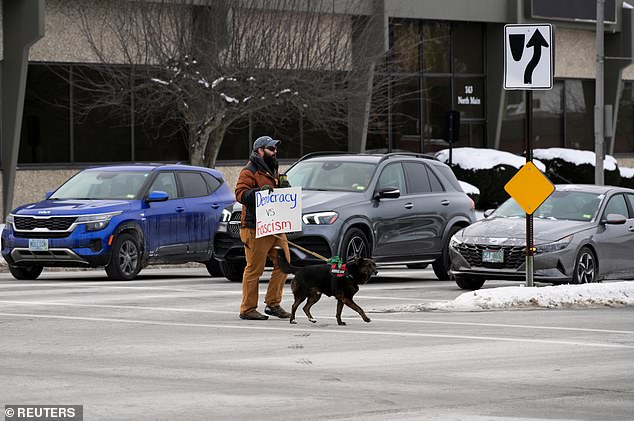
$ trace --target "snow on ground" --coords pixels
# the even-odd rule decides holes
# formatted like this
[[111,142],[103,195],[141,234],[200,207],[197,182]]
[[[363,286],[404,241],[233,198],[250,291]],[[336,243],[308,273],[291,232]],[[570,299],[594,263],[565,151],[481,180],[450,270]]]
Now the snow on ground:
[[[464,169],[471,169],[475,170],[482,169],[489,169],[501,164],[512,166],[518,169],[522,167],[526,162],[526,158],[509,152],[492,149],[480,148],[463,147],[452,149],[452,164],[457,165]],[[447,163],[449,159],[449,149],[444,149],[436,153],[436,158],[442,162]],[[542,172],[546,170],[545,164],[537,160],[532,161]]]
[[[558,158],[576,165],[589,164],[593,166],[595,165],[596,160],[594,151],[570,149],[566,148],[556,148],[537,149],[533,149],[533,156],[538,159],[550,160]],[[610,155],[606,155],[604,159],[604,170],[613,171],[616,169],[617,163],[616,159]]]
[[579,285],[566,285],[535,287],[514,286],[502,287],[465,292],[452,301],[441,301],[372,309],[368,312],[377,313],[437,311],[474,311],[519,309],[524,310],[528,309],[614,307],[634,305],[634,282],[610,282]]

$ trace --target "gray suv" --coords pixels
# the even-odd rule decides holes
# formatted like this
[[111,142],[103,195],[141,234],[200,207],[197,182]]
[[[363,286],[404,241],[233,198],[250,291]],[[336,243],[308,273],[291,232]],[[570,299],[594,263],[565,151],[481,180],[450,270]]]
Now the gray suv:
[[[378,265],[404,264],[411,268],[420,268],[431,264],[438,279],[449,279],[448,243],[453,234],[475,221],[474,202],[465,194],[450,167],[427,155],[401,152],[384,154],[316,153],[304,156],[285,172],[292,187],[302,187],[303,231],[287,234],[289,241],[327,258],[337,255],[346,260],[358,256],[373,258]],[[222,274],[231,281],[241,281],[246,261],[239,237],[241,206],[237,203],[224,211],[223,220],[215,238],[215,257]],[[322,262],[318,259],[290,244],[292,263],[300,266]]]

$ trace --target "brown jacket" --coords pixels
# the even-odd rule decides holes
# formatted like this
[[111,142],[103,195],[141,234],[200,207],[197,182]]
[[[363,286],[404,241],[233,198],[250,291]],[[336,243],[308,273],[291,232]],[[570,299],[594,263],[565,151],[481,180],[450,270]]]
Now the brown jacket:
[[272,187],[277,187],[277,168],[271,170],[264,162],[260,156],[255,153],[251,155],[249,162],[241,171],[239,175],[235,190],[235,199],[243,205],[241,220],[242,227],[255,228],[256,223],[255,206],[255,193],[261,189],[264,185],[269,185]]

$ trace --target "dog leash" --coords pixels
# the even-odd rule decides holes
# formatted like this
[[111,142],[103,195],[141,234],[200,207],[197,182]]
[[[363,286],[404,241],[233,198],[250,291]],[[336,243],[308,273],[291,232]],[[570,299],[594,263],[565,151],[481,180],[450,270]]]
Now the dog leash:
[[294,243],[283,237],[273,234],[273,237],[285,241],[289,244],[313,256],[325,261],[327,263],[329,259],[317,253],[307,249]]

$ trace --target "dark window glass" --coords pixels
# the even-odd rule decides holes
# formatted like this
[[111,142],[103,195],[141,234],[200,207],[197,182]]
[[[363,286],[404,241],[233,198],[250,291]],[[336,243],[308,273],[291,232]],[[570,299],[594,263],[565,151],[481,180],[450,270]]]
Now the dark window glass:
[[183,189],[183,197],[197,197],[204,196],[208,195],[208,191],[207,186],[205,182],[200,173],[196,172],[179,172],[178,175],[181,185]]
[[395,80],[393,92],[393,99],[394,107],[392,120],[393,124],[393,148],[406,150],[414,152],[421,152],[421,123],[419,78],[415,77],[403,77]]
[[186,131],[184,126],[172,120],[162,121],[159,115],[152,118],[146,116],[142,119],[137,115],[134,120],[138,122],[134,129],[134,154],[135,161],[174,162],[190,160],[187,148]]
[[533,147],[538,148],[561,147],[564,136],[563,131],[563,107],[562,105],[564,84],[560,81],[553,83],[553,88],[549,90],[537,90],[532,92],[533,104],[533,122],[532,126],[533,136]]
[[454,23],[453,28],[453,51],[454,73],[462,73],[479,74],[484,73],[483,62],[483,25],[476,23],[468,23]]
[[431,192],[431,186],[426,167],[424,164],[411,162],[406,162],[404,165],[407,176],[408,188],[408,192],[413,194],[420,193],[426,193]]
[[[272,120],[270,113],[257,114],[252,116],[253,122],[253,138],[250,143],[251,144],[260,136],[268,135],[283,142],[279,145],[277,155],[278,159],[293,158],[297,158],[306,153],[315,151],[330,150],[338,150],[329,148],[331,141],[330,134],[321,132],[313,138],[308,139],[306,131],[311,129],[310,124],[306,124],[305,120],[300,122],[300,116],[297,110],[292,108],[290,105],[285,109],[277,109],[275,114],[280,117]],[[305,150],[301,152],[302,124],[304,131],[304,144]],[[345,150],[347,150],[347,144]]]
[[220,148],[217,159],[222,160],[237,160],[246,161],[250,155],[249,128],[249,118],[244,118],[233,123],[227,130]]
[[614,152],[619,153],[630,153],[634,152],[634,84],[630,81],[628,82],[624,82],[624,86],[619,105],[617,123],[614,140]]
[[403,72],[418,72],[420,59],[419,50],[419,27],[418,22],[414,21],[398,20],[394,20],[391,26],[392,30],[391,32],[393,51],[393,70]]
[[208,189],[208,193],[211,194],[214,192],[221,186],[222,182],[216,178],[206,173],[202,173],[202,175],[207,184]]
[[586,80],[565,80],[565,130],[566,136],[565,143],[565,147],[569,148],[587,150],[594,150],[594,119],[593,115],[594,99],[594,81]]
[[486,143],[485,142],[485,127],[484,123],[480,122],[467,122],[460,125],[460,136],[459,147],[484,147]]
[[427,169],[432,192],[440,192],[444,191],[442,184],[436,175],[428,168]]
[[[309,121],[304,121],[303,126],[304,131],[303,140],[303,154],[320,151],[348,151],[348,136],[347,127],[341,125],[333,124],[330,130],[326,131],[322,128],[316,126]],[[293,139],[292,142],[295,149],[299,147],[298,139]]]
[[448,73],[451,71],[450,66],[450,26],[448,23],[436,22],[425,22],[423,25],[423,62],[424,72],[435,73]]
[[455,84],[455,88],[454,109],[461,113],[461,118],[484,118],[484,78],[456,78],[454,82]]
[[430,152],[447,147],[447,144],[444,139],[444,118],[446,111],[451,109],[451,78],[425,78],[423,89],[425,93],[424,118],[424,127],[423,131],[424,139],[424,152]]
[[519,91],[505,91],[505,105],[503,109],[503,117],[500,140],[500,145],[499,149],[519,154],[523,153],[525,146],[525,142],[524,138],[525,134],[525,92]]
[[[630,209],[633,210],[634,210],[634,194],[626,194],[627,199],[630,205]],[[632,217],[633,216],[631,212],[629,216],[630,217]]]
[[152,184],[149,191],[163,191],[169,194],[169,199],[173,199],[178,197],[178,193],[177,185],[174,173],[168,172],[162,172],[157,175],[157,177]]
[[94,107],[94,104],[102,97],[89,86],[92,83],[109,83],[107,74],[100,71],[96,68],[84,66],[73,66],[73,77],[81,82],[82,88],[78,86],[74,88],[73,93],[74,140],[73,138],[74,156],[76,162],[118,162],[131,160],[131,129],[130,102],[118,105]]
[[68,67],[59,65],[30,64],[28,69],[18,163],[64,163],[70,161],[70,139],[69,100]]

